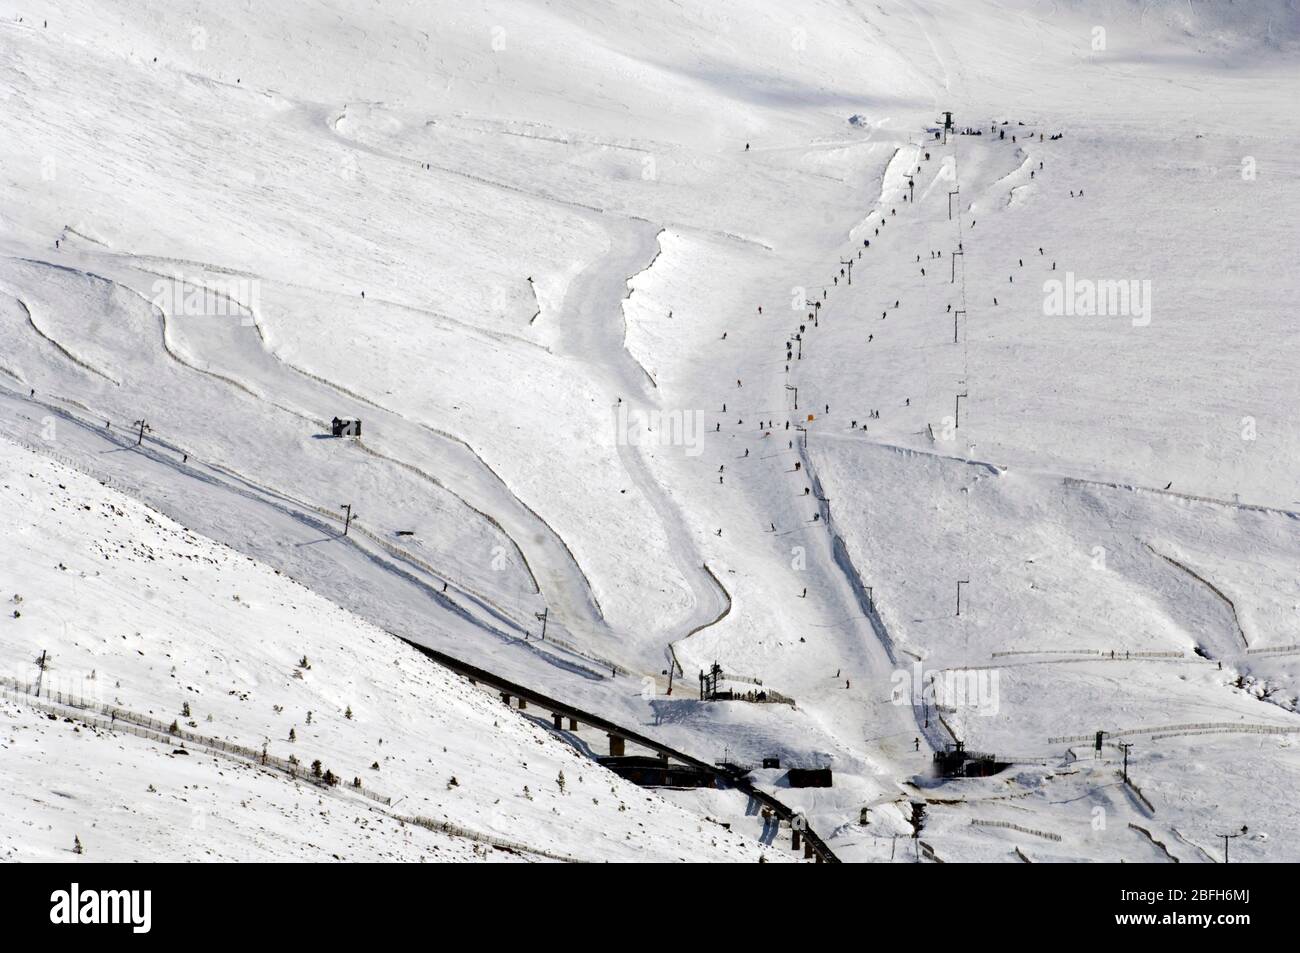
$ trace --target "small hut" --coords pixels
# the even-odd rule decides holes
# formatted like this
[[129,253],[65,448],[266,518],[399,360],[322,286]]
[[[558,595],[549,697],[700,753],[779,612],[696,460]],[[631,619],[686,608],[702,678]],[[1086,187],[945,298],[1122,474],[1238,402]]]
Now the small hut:
[[335,437],[341,437],[350,436],[359,437],[361,434],[361,419],[342,419],[336,416],[331,420],[331,434]]

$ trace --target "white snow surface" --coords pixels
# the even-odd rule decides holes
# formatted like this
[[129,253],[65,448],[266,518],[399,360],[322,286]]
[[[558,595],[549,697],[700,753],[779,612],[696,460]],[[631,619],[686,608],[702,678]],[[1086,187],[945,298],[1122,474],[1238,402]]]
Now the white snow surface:
[[[798,809],[844,861],[1213,860],[1221,829],[1251,825],[1241,856],[1272,861],[1300,859],[1300,823],[1285,794],[1296,769],[1300,646],[1299,417],[1296,244],[1300,135],[1286,117],[1300,83],[1300,17],[1289,1],[972,0],[421,3],[0,0],[0,391],[0,438],[6,491],[0,593],[25,596],[0,638],[1,674],[27,682],[43,649],[64,677],[167,719],[188,699],[201,729],[249,744],[295,745],[398,802],[389,816],[364,798],[48,718],[6,700],[5,849],[10,857],[63,857],[78,830],[90,856],[754,860],[777,842],[735,792],[642,792],[616,780],[554,735],[424,661],[389,632],[444,651],[710,760],[783,764],[753,776]],[[1139,293],[1123,314],[1050,314],[1050,282],[1068,279]],[[931,754],[956,740],[1013,763],[991,779],[937,780]],[[400,813],[428,815],[524,845],[513,854],[396,822]],[[767,690],[776,702],[698,701],[697,673],[717,661],[736,692]],[[832,789],[790,789],[788,767],[833,767]],[[323,438],[334,415],[363,419],[361,438]],[[918,842],[901,848],[917,803],[927,804]],[[1128,742],[1132,789],[1119,782],[1120,742]],[[966,134],[935,139],[945,109]],[[1100,755],[1073,739],[1110,731]]]
[[[0,845],[6,859],[67,860],[79,836],[86,860],[564,860],[735,861],[756,859],[765,848],[610,774],[538,722],[274,570],[208,539],[58,461],[1,441],[4,548],[0,576],[23,590],[7,593],[0,665],[35,682],[38,658],[45,654],[41,699],[56,708],[33,711],[34,687],[5,694],[0,744],[5,764]],[[131,734],[115,719],[94,729],[85,721],[110,708],[145,717],[204,737],[300,760],[305,777],[316,759],[342,779],[329,789],[192,741],[168,743]],[[413,817],[455,826],[456,837],[406,821]],[[350,789],[354,778],[380,801]]]

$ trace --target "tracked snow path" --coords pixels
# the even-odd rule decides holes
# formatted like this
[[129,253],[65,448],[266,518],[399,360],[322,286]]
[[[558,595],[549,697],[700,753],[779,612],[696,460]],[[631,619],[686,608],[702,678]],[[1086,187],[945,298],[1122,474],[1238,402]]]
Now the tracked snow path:
[[[213,421],[255,397],[241,387],[218,377],[201,376],[199,388],[189,378],[197,372],[175,356],[164,360],[147,342],[161,339],[148,329],[147,301],[132,303],[120,297],[124,286],[105,278],[65,266],[56,266],[55,273],[87,290],[98,306],[118,320],[96,319],[91,335],[127,333],[138,316],[145,326],[137,330],[137,363],[132,363],[133,392],[125,399],[120,388],[103,384],[107,375],[81,361],[73,364],[82,375],[79,387],[70,393],[75,374],[50,385],[50,369],[66,358],[50,336],[28,334],[16,314],[0,328],[11,354],[26,366],[25,379],[32,383],[40,401],[52,396],[81,413],[81,419],[93,426],[115,420],[118,428],[127,429],[131,407],[164,430],[152,441],[172,450],[175,457],[191,454],[211,460],[231,479],[311,513],[315,521],[332,516],[332,509],[322,514],[322,506],[329,498],[310,489],[310,482],[293,488],[288,481],[272,488],[264,475],[257,481],[246,475],[252,468],[235,447],[228,448],[219,464],[216,455],[204,453],[204,431],[211,431]],[[524,626],[473,585],[457,585],[464,606],[455,611],[475,613],[488,631],[507,629],[522,634]],[[167,395],[205,389],[222,396],[209,399],[211,409],[205,422],[170,415]],[[10,273],[11,282],[38,280],[32,287],[42,294],[46,291],[40,263],[23,263],[19,271]],[[410,571],[425,577],[427,584],[446,581],[447,577],[429,579],[417,558],[409,558],[389,543],[388,553],[408,562]],[[309,459],[318,454],[319,441],[309,439],[300,444]],[[17,309],[24,315],[31,310],[25,302],[17,298]],[[25,436],[29,440],[36,436],[35,430]],[[140,371],[140,360],[148,370]],[[318,468],[324,459],[317,457]]]
[[[337,525],[296,502],[238,477],[223,467],[194,459],[183,461],[179,452],[151,439],[137,448],[132,434],[106,429],[52,402],[47,404],[0,385],[0,429],[15,441],[87,470],[91,475],[137,497],[205,535],[230,539],[243,551],[332,596],[333,600],[414,641],[423,641],[430,626],[438,629],[436,643],[480,664],[519,679],[538,670],[519,656],[518,647],[554,665],[554,671],[578,676],[590,693],[592,684],[609,681],[608,674],[593,670],[585,660],[543,643],[526,640],[514,632],[492,628],[425,579],[414,569],[350,536],[340,536]],[[52,435],[43,442],[37,434]],[[77,460],[93,461],[88,467]]]
[[[564,542],[544,520],[519,499],[490,467],[463,441],[291,365],[268,350],[258,329],[258,316],[232,301],[230,317],[166,315],[169,332],[180,350],[196,366],[233,381],[263,400],[274,394],[274,402],[324,430],[329,424],[324,414],[362,418],[366,425],[358,446],[456,496],[503,531],[521,553],[531,576],[540,588],[558,629],[598,636],[606,627],[585,575]],[[134,284],[157,279],[125,268],[124,280]],[[182,281],[178,290],[182,295],[193,290]]]
[[634,413],[656,409],[661,399],[653,379],[626,348],[626,329],[623,306],[632,276],[651,266],[659,254],[658,229],[654,225],[597,219],[609,239],[609,248],[605,256],[590,263],[568,287],[560,313],[553,318],[560,332],[563,351],[586,362],[589,369],[605,379],[613,394],[610,409],[618,457],[631,479],[656,512],[679,573],[691,590],[691,608],[686,618],[671,620],[668,639],[719,616],[729,600],[704,567],[704,560],[675,502],[647,465],[641,448],[617,429],[620,400]]
[[[852,621],[852,633],[865,651],[868,676],[875,684],[882,684],[917,659],[905,659],[874,604],[874,594],[854,563],[844,539],[834,528],[831,503],[818,476],[812,455],[808,451],[806,439],[793,441],[820,514],[820,527],[828,538],[830,558],[834,570],[826,574],[835,584],[832,592],[819,593],[821,599],[832,599]],[[925,695],[927,686],[915,684],[921,673],[919,663],[904,682],[912,688],[905,700],[894,694],[890,700],[892,710],[876,708],[868,734],[902,736],[914,729],[930,750],[939,751],[954,739],[946,725],[937,717]],[[883,173],[875,211],[882,215],[886,205],[897,200],[902,188],[901,168],[911,169],[921,150],[914,143],[897,148]],[[805,377],[816,377],[817,367],[815,361],[797,362],[786,378],[802,385]],[[835,284],[836,292],[847,296],[849,285],[841,289]],[[837,308],[835,320],[842,320],[843,312]],[[859,229],[849,232],[856,241]],[[785,395],[773,394],[778,401]],[[935,58],[942,62],[936,49]]]

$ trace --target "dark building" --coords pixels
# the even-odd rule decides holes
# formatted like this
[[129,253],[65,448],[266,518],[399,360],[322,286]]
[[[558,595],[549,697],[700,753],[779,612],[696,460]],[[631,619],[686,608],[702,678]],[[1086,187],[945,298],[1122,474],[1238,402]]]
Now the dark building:
[[933,757],[936,769],[939,775],[946,778],[971,777],[985,777],[994,775],[1007,768],[1007,763],[998,762],[993,754],[966,751],[962,742],[946,745],[944,751],[936,751]]
[[832,772],[830,768],[790,768],[787,773],[787,780],[791,788],[832,787]]
[[352,436],[359,437],[361,434],[361,419],[342,419],[336,416],[332,419],[331,426],[331,436],[338,437]]

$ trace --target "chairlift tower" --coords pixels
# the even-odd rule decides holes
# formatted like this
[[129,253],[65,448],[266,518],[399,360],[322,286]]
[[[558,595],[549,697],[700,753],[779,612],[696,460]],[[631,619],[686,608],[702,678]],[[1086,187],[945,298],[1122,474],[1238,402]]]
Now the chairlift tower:
[[943,141],[945,145],[949,134],[953,129],[953,122],[952,117],[953,115],[951,111],[944,111],[943,114],[944,118],[943,131]]

